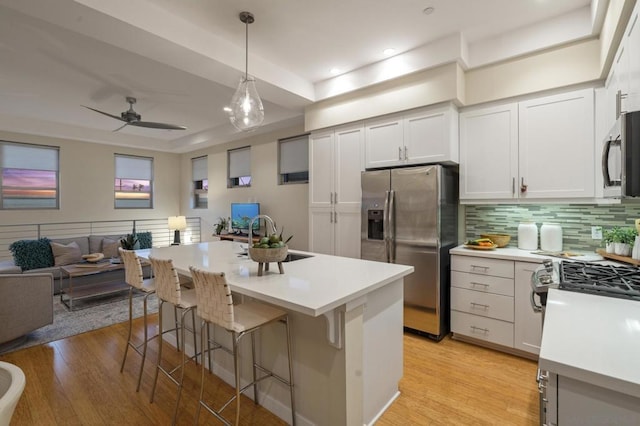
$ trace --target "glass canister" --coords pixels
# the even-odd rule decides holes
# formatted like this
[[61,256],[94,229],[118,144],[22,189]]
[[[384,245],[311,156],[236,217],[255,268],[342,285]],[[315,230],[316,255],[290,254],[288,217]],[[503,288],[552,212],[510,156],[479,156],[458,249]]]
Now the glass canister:
[[518,248],[524,250],[537,250],[538,246],[538,229],[537,225],[533,222],[521,222],[518,226]]
[[557,252],[562,251],[563,242],[563,238],[562,227],[557,223],[543,223],[540,230],[540,245],[542,250],[546,251]]

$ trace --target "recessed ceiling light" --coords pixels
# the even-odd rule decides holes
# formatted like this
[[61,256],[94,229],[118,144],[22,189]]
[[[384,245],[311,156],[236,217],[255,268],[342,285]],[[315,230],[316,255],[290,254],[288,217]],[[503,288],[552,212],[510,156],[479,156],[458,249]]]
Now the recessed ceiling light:
[[423,11],[423,12],[425,15],[429,15],[433,13],[435,9],[436,8],[429,6],[431,7],[426,7]]
[[332,68],[330,71],[330,72],[332,75],[336,75],[340,73],[340,69],[336,68]]
[[230,107],[226,106],[222,109],[226,112],[231,112],[232,110]]
[[391,54],[395,53],[395,49],[392,48],[388,48],[383,51],[383,54],[388,56],[389,55],[393,55]]

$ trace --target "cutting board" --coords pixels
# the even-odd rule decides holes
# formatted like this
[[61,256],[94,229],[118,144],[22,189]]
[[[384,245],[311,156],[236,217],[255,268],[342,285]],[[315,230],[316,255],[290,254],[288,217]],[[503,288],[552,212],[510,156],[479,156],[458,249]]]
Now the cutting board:
[[622,262],[630,264],[637,266],[640,266],[640,260],[636,260],[626,256],[622,256],[611,253],[607,253],[605,249],[597,249],[596,252],[605,258]]

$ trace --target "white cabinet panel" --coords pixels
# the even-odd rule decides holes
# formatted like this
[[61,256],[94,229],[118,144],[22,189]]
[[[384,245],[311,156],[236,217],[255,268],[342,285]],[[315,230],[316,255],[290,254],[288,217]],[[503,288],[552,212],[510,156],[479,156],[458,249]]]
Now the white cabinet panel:
[[364,169],[363,164],[363,142],[364,128],[362,124],[341,127],[320,133],[310,135],[310,177],[309,204],[310,250],[320,253],[360,258],[360,237],[361,173]]
[[542,322],[541,313],[533,311],[530,300],[531,292],[531,277],[536,268],[540,266],[539,264],[523,262],[515,262],[515,310],[514,333],[514,348],[537,354],[539,354],[542,334]]
[[626,33],[627,53],[628,56],[627,61],[628,70],[627,74],[628,82],[627,86],[628,90],[627,95],[625,109],[629,111],[635,111],[640,110],[640,23],[638,20],[640,13],[640,3],[637,2],[628,25]]
[[514,293],[514,286],[513,279],[509,278],[504,278],[492,276],[486,276],[452,270],[451,273],[451,286],[461,288],[477,291],[504,295],[513,297]]
[[594,133],[594,103],[593,88],[531,100],[519,103],[519,150],[520,198],[562,198],[593,197],[595,192]]
[[501,199],[518,198],[515,189],[515,181],[518,175],[518,113],[517,104],[513,103],[494,107],[461,113],[460,118],[460,199]]
[[498,320],[456,311],[451,311],[451,330],[455,333],[457,333],[477,339],[483,340],[508,347],[513,347],[513,323]]
[[458,163],[458,112],[452,105],[425,108],[409,113],[399,114],[368,120],[365,124],[365,167],[369,169],[415,164],[438,163]]
[[478,275],[487,275],[499,277],[512,278],[514,277],[514,266],[513,261],[496,259],[492,259],[473,256],[462,256],[458,255],[451,257],[451,269],[455,271],[466,272]]
[[459,288],[453,287],[451,290],[451,309],[458,311],[502,320],[504,321],[513,322],[514,318],[514,298],[509,296],[500,295]]

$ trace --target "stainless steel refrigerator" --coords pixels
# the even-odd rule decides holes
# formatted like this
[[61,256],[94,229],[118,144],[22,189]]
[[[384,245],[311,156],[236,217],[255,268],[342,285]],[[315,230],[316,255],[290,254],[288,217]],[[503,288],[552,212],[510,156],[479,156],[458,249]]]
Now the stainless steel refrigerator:
[[449,249],[457,245],[458,175],[457,168],[438,165],[361,172],[362,187],[361,258],[366,259],[414,266],[415,272],[404,278],[404,326],[411,331],[416,331],[438,341],[449,332],[449,279],[450,262]]

